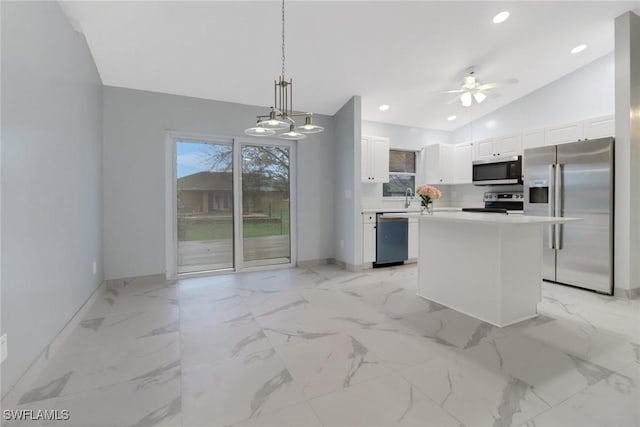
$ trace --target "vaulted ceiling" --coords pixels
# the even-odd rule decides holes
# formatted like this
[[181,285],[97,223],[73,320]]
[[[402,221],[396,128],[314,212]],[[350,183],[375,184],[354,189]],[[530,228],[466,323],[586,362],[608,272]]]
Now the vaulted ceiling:
[[[294,80],[294,109],[332,115],[353,95],[362,95],[363,119],[420,127],[452,130],[465,124],[472,116],[476,118],[511,102],[614,50],[614,18],[629,10],[640,12],[640,1],[537,2],[429,1],[286,1],[286,75]],[[279,1],[79,1],[61,3],[75,28],[84,33],[104,84],[144,90],[265,106],[273,104],[273,82],[281,71],[281,11]],[[519,83],[498,88],[493,96],[468,110],[456,102],[448,104],[453,96],[439,92],[459,87],[466,69],[475,65],[477,79],[484,82],[517,78]],[[510,19],[500,24],[493,24],[492,17],[502,10],[510,11]],[[569,53],[572,48],[583,43],[589,47],[576,56]],[[377,110],[382,103],[392,107],[384,113]],[[457,121],[446,121],[449,115],[458,115]]]

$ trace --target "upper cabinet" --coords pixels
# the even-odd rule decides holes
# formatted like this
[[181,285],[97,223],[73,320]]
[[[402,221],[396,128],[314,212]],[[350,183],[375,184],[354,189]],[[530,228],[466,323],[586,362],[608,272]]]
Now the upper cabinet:
[[425,147],[424,158],[424,173],[426,184],[449,184],[453,182],[453,145],[447,144],[433,144]]
[[557,126],[546,128],[546,145],[553,145],[573,142],[584,139],[584,121],[580,121]]
[[527,131],[523,133],[522,140],[523,150],[540,147],[545,145],[545,133],[544,129],[535,130]]
[[599,117],[552,127],[546,129],[546,145],[552,145],[561,144],[579,141],[587,139],[592,139],[615,136],[615,119],[614,115],[608,115]]
[[506,136],[474,142],[474,160],[497,160],[501,157],[506,157],[520,155],[522,154],[522,138],[520,134]]
[[362,160],[361,167],[361,178],[362,182],[379,183],[389,182],[389,138],[370,136],[363,136],[361,140],[361,156]]
[[588,120],[585,123],[585,137],[589,139],[594,139],[598,138],[614,136],[615,134],[615,115],[609,115]]
[[469,142],[453,145],[453,184],[464,184],[472,182],[472,159],[473,145]]

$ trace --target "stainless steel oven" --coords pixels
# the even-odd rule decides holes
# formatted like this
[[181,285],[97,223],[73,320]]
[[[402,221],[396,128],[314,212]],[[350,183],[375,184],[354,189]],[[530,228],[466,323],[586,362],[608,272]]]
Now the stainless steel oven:
[[472,166],[473,170],[473,184],[478,185],[494,185],[517,184],[522,184],[522,156],[510,156],[497,160],[493,160],[474,161]]

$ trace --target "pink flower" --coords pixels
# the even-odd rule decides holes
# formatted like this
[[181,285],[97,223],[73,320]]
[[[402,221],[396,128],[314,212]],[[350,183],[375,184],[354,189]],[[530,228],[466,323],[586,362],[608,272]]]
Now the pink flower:
[[428,199],[435,200],[439,199],[441,196],[441,192],[436,188],[432,186],[426,185],[419,185],[416,190],[416,194],[422,197],[424,197]]

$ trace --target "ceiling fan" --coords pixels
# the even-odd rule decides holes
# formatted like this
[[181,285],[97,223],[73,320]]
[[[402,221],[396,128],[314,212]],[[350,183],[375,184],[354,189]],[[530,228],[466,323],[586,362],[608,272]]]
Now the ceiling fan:
[[446,91],[443,93],[455,93],[460,94],[447,103],[450,104],[459,99],[463,107],[470,107],[474,101],[479,104],[483,102],[487,97],[489,91],[498,87],[508,84],[513,84],[518,82],[518,80],[514,78],[503,80],[498,82],[486,83],[482,83],[476,78],[474,69],[472,68],[467,71],[460,89]]

